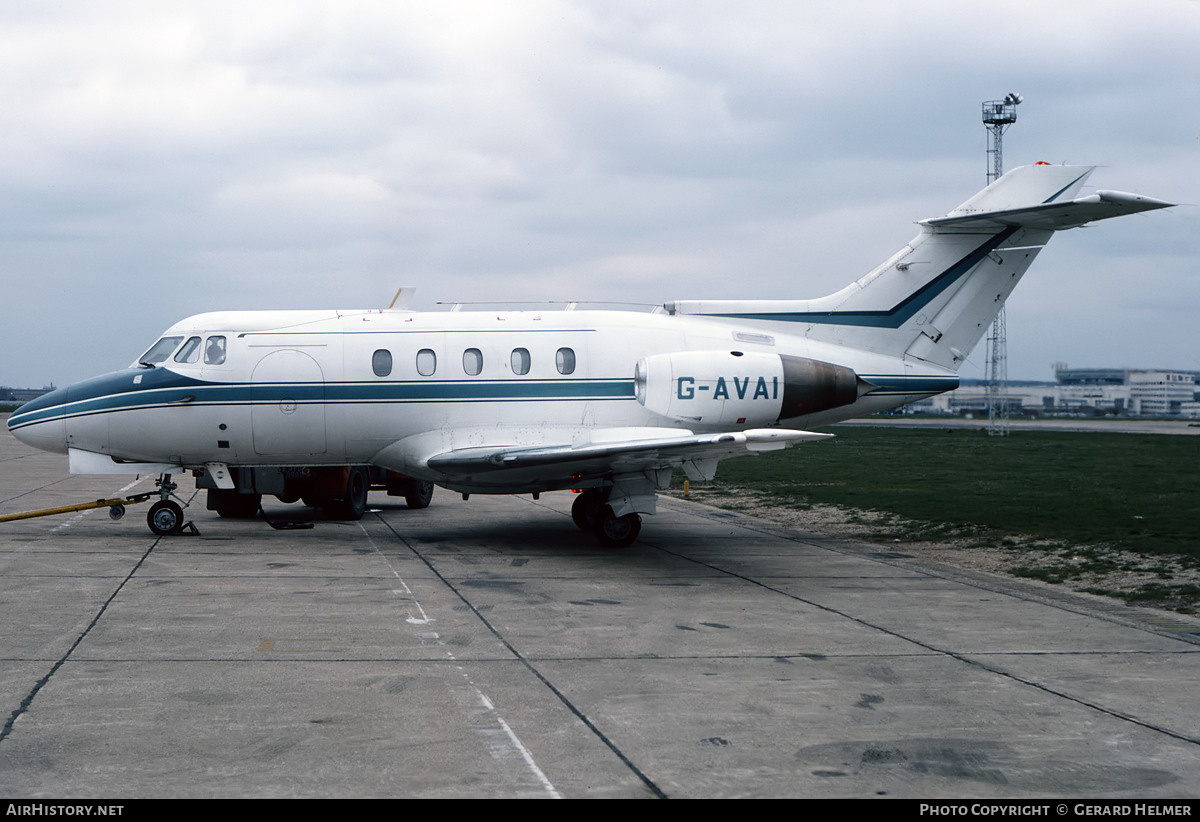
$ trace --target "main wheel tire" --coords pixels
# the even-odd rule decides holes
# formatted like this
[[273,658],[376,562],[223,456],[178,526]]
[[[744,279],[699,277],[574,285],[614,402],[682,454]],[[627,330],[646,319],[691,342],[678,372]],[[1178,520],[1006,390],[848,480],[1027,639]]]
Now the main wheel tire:
[[412,489],[403,496],[409,509],[424,509],[430,505],[434,491],[434,483],[417,480],[412,480]]
[[360,520],[366,511],[367,500],[370,484],[367,469],[360,467],[349,467],[342,496],[326,504],[325,509],[327,516],[332,519],[355,521]]
[[603,497],[599,492],[592,490],[585,490],[576,496],[571,509],[571,515],[574,523],[582,530],[589,532],[596,531],[598,523],[604,503]]
[[152,505],[147,515],[147,521],[151,531],[160,536],[179,534],[184,525],[182,508],[172,500],[160,500]]
[[625,548],[632,544],[640,534],[641,520],[639,514],[633,513],[620,517],[616,517],[609,506],[605,505],[599,518],[595,532],[600,543],[606,547],[613,548]]

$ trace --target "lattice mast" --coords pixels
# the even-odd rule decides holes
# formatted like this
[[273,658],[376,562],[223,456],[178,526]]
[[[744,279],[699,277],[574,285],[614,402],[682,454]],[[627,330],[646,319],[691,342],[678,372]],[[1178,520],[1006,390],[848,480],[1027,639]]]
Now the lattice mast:
[[[985,374],[988,411],[988,434],[995,436],[1007,436],[1009,432],[1009,416],[1007,398],[1007,359],[1006,308],[1002,305],[989,331]],[[1016,92],[1008,94],[1003,100],[983,102],[982,107],[982,120],[988,132],[988,158],[987,181],[989,185],[1003,175],[1003,135],[1005,130],[1016,121],[1016,106],[1024,99]]]

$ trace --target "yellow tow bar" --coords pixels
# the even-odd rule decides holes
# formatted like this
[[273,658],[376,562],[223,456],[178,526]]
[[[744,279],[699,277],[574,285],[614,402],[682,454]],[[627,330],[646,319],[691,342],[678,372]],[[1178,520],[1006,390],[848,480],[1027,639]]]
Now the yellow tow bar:
[[0,515],[0,522],[4,522],[66,513],[104,507],[108,507],[110,519],[119,520],[125,514],[125,505],[144,502],[150,498],[159,495],[158,491],[142,493],[121,498],[103,499],[89,502],[13,514]]

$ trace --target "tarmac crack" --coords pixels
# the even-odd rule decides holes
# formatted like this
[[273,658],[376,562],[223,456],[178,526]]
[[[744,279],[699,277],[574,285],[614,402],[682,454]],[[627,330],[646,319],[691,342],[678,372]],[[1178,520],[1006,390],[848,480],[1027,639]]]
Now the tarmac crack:
[[72,478],[67,476],[42,485],[37,487],[28,489],[19,494],[0,500],[0,504],[4,504],[55,486],[65,482]]
[[460,590],[436,568],[432,562],[426,557],[389,522],[381,516],[377,515],[380,522],[456,596],[487,629],[513,656],[528,671],[545,687],[604,745],[658,798],[667,798],[667,794],[660,788],[605,734],[559,689],[527,658],[521,654]]
[[[151,544],[120,582],[68,648],[44,676],[37,680],[30,690],[13,711],[0,729],[0,745],[10,736],[15,726],[15,722],[28,711],[37,695],[41,691],[68,660],[99,622],[109,607],[145,562],[164,537],[158,536]],[[52,534],[65,526],[60,525],[50,530]],[[121,490],[126,490],[136,484],[135,481]],[[196,497],[194,493],[187,503]]]
[[[1049,686],[984,663],[960,653],[944,649],[835,608],[812,601],[780,589],[756,579],[680,553],[668,550],[648,540],[638,540],[645,544],[670,555],[759,587],[763,589],[904,641],[935,654],[940,655],[1068,701],[1096,712],[1193,745],[1200,745],[1200,739],[1137,718],[1055,689]],[[785,537],[794,541],[833,550],[807,540]]]
[[4,742],[12,732],[16,721],[28,711],[37,695],[49,682],[58,671],[68,660],[97,624],[110,606],[164,537],[157,537],[104,602],[93,617],[67,650],[51,667],[43,677],[36,681],[31,689],[11,714],[0,731],[0,745]]

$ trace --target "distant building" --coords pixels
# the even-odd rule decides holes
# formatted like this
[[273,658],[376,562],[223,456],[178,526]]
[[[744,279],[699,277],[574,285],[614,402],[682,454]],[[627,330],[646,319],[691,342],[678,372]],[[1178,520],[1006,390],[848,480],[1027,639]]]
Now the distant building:
[[1055,368],[1056,383],[1061,386],[1125,385],[1127,381],[1128,369],[1099,369],[1095,368],[1083,369],[1069,369],[1064,365]]
[[55,389],[54,383],[40,389],[22,388],[11,388],[4,386],[0,386],[0,402],[9,403],[17,402],[23,403],[41,396]]
[[1057,391],[1052,410],[1059,413],[1097,415],[1124,415],[1130,413],[1130,393],[1127,369],[1070,369],[1063,365],[1055,369]]
[[[1006,399],[1009,415],[1136,416],[1200,418],[1200,371],[1098,368],[1072,369],[1061,363],[1055,367],[1055,382],[1009,382]],[[936,413],[977,416],[987,414],[986,386],[981,381],[964,381],[963,385],[954,391],[909,406],[912,413]]]
[[1098,413],[1137,416],[1178,416],[1182,414],[1185,404],[1197,401],[1198,379],[1200,372],[1151,369],[1071,369],[1064,367],[1056,369],[1056,382],[1060,391],[1058,407],[1063,411],[1091,409]]
[[1197,401],[1197,372],[1138,371],[1129,371],[1132,413],[1141,416],[1180,416],[1184,404]]

